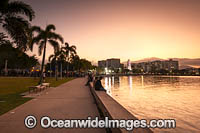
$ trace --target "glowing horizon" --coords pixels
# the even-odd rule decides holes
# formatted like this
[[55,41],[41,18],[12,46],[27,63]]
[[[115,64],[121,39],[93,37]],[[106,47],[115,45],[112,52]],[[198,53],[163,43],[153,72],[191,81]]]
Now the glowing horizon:
[[[200,56],[199,52],[200,46],[200,20],[199,16],[200,10],[200,1],[194,0],[171,0],[167,1],[143,0],[107,1],[103,0],[101,1],[83,0],[85,1],[77,0],[75,1],[71,0],[67,1],[61,0],[59,2],[43,0],[44,1],[34,0],[22,0],[32,6],[36,13],[36,17],[32,23],[33,25],[37,25],[44,28],[46,24],[53,24],[57,27],[56,32],[62,35],[66,41],[71,45],[76,45],[78,54],[81,58],[85,58],[89,60],[96,61],[111,58],[119,58],[123,61],[127,61],[129,59],[132,61],[152,57],[156,57],[164,59],[173,58],[199,58]],[[53,54],[53,49],[49,46],[47,46],[47,53],[46,60],[50,54]],[[37,48],[36,46],[32,54],[37,54]]]

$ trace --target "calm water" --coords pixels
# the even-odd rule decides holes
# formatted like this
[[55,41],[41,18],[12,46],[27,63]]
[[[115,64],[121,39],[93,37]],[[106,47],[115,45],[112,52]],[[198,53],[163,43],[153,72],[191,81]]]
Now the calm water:
[[177,128],[173,129],[154,129],[153,132],[164,132],[187,133],[200,133],[200,77],[181,77],[159,76],[123,76],[121,77],[106,77],[102,82],[105,88],[107,89],[111,96],[127,109],[135,116],[140,119],[148,119],[146,120],[155,119],[175,119]]

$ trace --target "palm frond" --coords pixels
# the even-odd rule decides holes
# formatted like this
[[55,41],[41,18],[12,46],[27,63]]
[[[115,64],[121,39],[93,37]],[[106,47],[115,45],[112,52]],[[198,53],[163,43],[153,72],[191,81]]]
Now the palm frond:
[[29,21],[27,21],[21,17],[13,17],[7,16],[6,18],[5,16],[4,22],[2,26],[8,33],[14,41],[16,44],[16,46],[22,50],[26,50],[27,49],[27,45],[28,35],[27,36],[28,29],[30,26],[28,22]]
[[39,48],[38,47],[38,51],[39,57],[41,55],[45,44],[45,41],[40,41]]
[[8,6],[7,7],[7,13],[12,14],[16,14],[14,15],[19,14],[23,14],[28,17],[31,22],[32,20],[35,16],[35,12],[33,10],[30,5],[23,3],[25,2],[19,1],[12,1],[14,2],[9,2]]
[[72,53],[76,54],[76,46],[73,45],[69,47],[69,51]]
[[59,43],[57,41],[53,40],[48,40],[48,41],[54,48],[55,52],[58,52],[60,48]]
[[64,42],[63,37],[61,35],[54,33],[56,32],[51,32],[48,34],[48,38],[58,40],[62,43]]
[[72,45],[71,48],[76,50],[76,46],[74,45]]
[[0,32],[0,45],[5,44],[10,44],[11,43],[8,39],[8,38],[4,33]]
[[76,46],[74,45],[70,46],[69,43],[66,42],[64,47],[61,49],[65,50],[66,55],[69,59],[71,56],[70,57],[71,54],[76,55],[77,54],[76,50]]
[[56,57],[55,56],[53,53],[51,56],[50,54],[48,61],[49,59],[49,63],[52,59],[52,58]]
[[33,38],[32,34],[29,33],[28,36],[27,41],[27,45],[30,50],[33,51]]
[[44,34],[44,32],[40,32],[37,36],[33,38],[33,45],[34,43],[39,44],[41,42],[39,41],[44,41],[45,32]]
[[34,38],[34,32],[38,32],[39,33],[41,29],[39,29],[41,28],[37,26],[33,26],[27,29],[27,36],[28,36],[27,40],[28,42],[27,43],[28,47],[32,52],[33,48],[33,46],[35,39],[34,41],[35,36]]
[[56,28],[53,24],[49,24],[49,26],[48,24],[45,30],[45,31],[50,32],[52,29],[53,31],[57,29]]
[[68,48],[69,47],[69,43],[67,42],[65,42],[65,47]]
[[0,32],[0,41],[4,40],[8,38],[8,36],[7,36],[2,32]]
[[37,33],[41,32],[41,28],[38,26],[32,26],[30,29],[32,33],[35,32],[39,32]]

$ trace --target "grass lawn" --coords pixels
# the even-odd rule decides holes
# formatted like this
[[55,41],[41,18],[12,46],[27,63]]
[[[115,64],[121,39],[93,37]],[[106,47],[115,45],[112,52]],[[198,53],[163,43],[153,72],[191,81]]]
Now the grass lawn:
[[[39,78],[35,79],[33,78],[15,77],[0,77],[0,115],[1,115],[18,106],[32,99],[33,98],[25,98],[19,95],[22,93],[28,91],[29,88],[27,87],[37,85]],[[50,86],[53,87],[59,86],[59,85],[64,83],[68,81],[74,79],[72,78],[66,78],[60,79],[57,81],[56,82],[55,78],[46,78],[46,82],[50,83]]]

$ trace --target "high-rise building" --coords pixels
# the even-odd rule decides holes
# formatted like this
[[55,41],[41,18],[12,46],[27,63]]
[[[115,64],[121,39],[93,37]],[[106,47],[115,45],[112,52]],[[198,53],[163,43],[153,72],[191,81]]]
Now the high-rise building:
[[102,61],[98,61],[98,67],[103,68],[105,68],[107,63],[106,64],[106,60],[100,60]]
[[120,59],[112,58],[111,59],[107,59],[106,62],[106,67],[113,69],[120,68]]
[[178,70],[179,69],[179,65],[178,61],[175,61],[171,59],[170,60],[160,61],[160,60],[149,62],[133,63],[131,65],[132,69],[137,69],[141,70],[145,72],[158,71],[163,69],[166,70],[170,71],[174,70]]
[[163,69],[170,71],[174,70],[178,70],[179,68],[179,66],[178,61],[173,61],[175,60],[169,59],[171,60],[163,61],[163,67],[164,65]]
[[101,72],[102,70],[104,74],[113,73],[117,73],[121,72],[124,67],[123,64],[120,63],[120,59],[112,58],[110,59],[98,61],[98,67],[101,68]]

